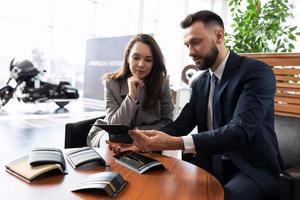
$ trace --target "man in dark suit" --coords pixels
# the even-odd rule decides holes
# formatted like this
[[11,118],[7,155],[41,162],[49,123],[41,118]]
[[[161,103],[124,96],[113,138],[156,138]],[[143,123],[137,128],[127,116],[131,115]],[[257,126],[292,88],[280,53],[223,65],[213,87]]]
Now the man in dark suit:
[[[225,199],[277,199],[278,178],[282,168],[281,158],[279,153],[277,140],[274,130],[274,109],[275,77],[270,67],[259,61],[238,55],[225,48],[224,41],[224,27],[222,19],[216,14],[210,11],[199,11],[186,17],[180,25],[185,30],[184,43],[198,68],[206,71],[193,81],[191,99],[185,106],[176,121],[157,131],[150,131],[134,130],[129,133],[134,140],[133,148],[148,150],[161,150],[182,149],[184,153],[193,153],[185,157],[189,161],[213,173],[220,181],[224,185]],[[122,150],[124,146],[110,143],[110,148],[117,152]],[[196,125],[199,133],[188,135]]]

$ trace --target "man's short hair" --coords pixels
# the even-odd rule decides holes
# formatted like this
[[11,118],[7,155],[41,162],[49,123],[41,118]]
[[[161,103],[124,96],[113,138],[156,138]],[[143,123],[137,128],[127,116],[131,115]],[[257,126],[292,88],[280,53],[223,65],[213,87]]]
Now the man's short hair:
[[213,12],[208,10],[203,10],[192,14],[189,14],[180,24],[181,28],[185,29],[186,28],[190,27],[194,22],[199,21],[200,21],[206,25],[204,26],[215,25],[220,26],[223,30],[224,28],[224,24],[222,19],[220,16]]

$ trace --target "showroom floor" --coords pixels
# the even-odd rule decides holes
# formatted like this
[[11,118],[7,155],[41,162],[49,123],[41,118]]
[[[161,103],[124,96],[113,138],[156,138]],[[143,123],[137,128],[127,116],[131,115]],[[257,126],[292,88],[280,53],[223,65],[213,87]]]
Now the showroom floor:
[[[26,104],[13,100],[3,107],[0,112],[0,133],[1,137],[0,142],[0,158],[2,159],[9,158],[8,155],[13,155],[14,151],[19,154],[23,151],[26,155],[30,149],[34,147],[43,147],[41,146],[49,147],[64,148],[64,128],[66,123],[78,121],[85,119],[101,116],[105,114],[105,109],[102,102],[84,99],[74,101],[67,105],[65,109],[58,109],[58,106],[54,103],[30,104]],[[5,152],[10,151],[8,154]]]

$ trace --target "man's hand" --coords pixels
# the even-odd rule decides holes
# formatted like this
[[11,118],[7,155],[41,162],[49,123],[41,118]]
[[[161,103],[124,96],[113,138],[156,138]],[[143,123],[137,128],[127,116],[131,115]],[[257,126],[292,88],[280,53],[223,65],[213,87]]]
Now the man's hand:
[[130,150],[135,151],[140,151],[143,149],[140,149],[133,144],[129,144],[117,143],[112,143],[112,142],[108,140],[104,141],[108,144],[109,148],[109,150],[113,151],[115,154],[119,154],[121,152]]
[[182,140],[181,137],[174,137],[167,134],[163,132],[154,130],[130,130],[128,133],[132,138],[134,142],[133,144],[139,149],[144,150],[151,151],[172,150],[182,150],[184,149],[184,145]]

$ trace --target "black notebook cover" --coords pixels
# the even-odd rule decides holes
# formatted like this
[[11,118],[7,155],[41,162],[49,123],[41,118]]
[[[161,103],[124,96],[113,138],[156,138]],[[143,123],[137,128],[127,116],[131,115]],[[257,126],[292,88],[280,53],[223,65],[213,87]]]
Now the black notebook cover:
[[57,164],[61,165],[62,169],[65,170],[66,170],[66,166],[64,157],[62,152],[60,149],[47,147],[41,147],[37,148],[34,148],[32,149],[28,159],[28,161],[31,166],[35,166],[47,164]]
[[121,164],[141,174],[151,169],[165,169],[165,167],[158,161],[152,158],[146,156],[140,153],[135,152],[131,151],[126,151],[124,152],[120,152],[122,153],[113,156],[113,159],[120,164]]
[[109,197],[114,197],[127,185],[127,181],[123,179],[123,177],[117,172],[101,172],[89,176],[83,180],[80,184],[72,189],[73,192],[80,191],[87,191],[102,192],[106,193]]
[[96,161],[100,163],[100,165],[107,166],[106,162],[105,161],[97,151],[90,147],[82,147],[84,148],[80,148],[72,150],[66,153],[66,155],[67,159],[73,168],[76,168],[84,164]]

